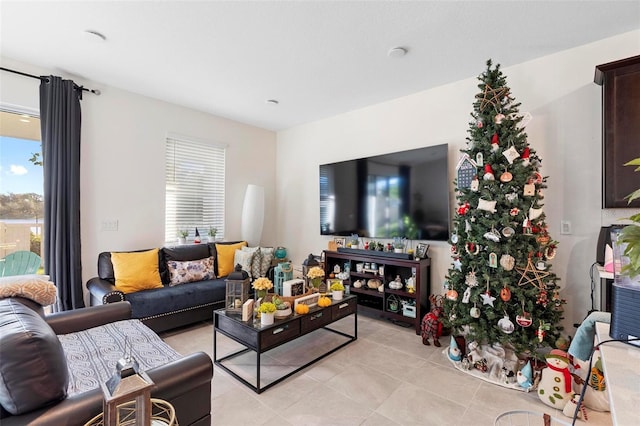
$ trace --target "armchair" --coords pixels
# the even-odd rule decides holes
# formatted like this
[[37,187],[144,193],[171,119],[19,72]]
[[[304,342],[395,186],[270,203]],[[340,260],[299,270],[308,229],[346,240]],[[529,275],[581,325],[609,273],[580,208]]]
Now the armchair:
[[[43,318],[20,298],[0,299],[0,357],[2,361],[0,368],[0,422],[3,426],[20,425],[82,425],[102,411],[103,397],[100,387],[68,396],[64,388],[61,397],[55,396],[34,409],[19,409],[34,404],[33,400],[26,402],[16,401],[16,395],[31,399],[36,392],[24,387],[42,385],[42,379],[56,383],[56,378],[50,378],[48,373],[66,371],[67,367],[65,358],[48,357],[28,354],[29,345],[33,345],[34,336],[51,335],[49,343],[59,341],[58,335],[65,335],[131,318],[131,306],[127,301],[52,314]],[[213,366],[210,357],[204,353],[198,352],[150,369],[145,370],[155,384],[152,390],[152,397],[166,400],[173,405],[180,425],[209,425],[211,420],[211,385]],[[30,362],[32,357],[38,362],[48,364],[40,377],[21,378],[20,374],[33,374],[33,368],[19,368],[22,363]],[[25,325],[36,330],[24,330]],[[19,412],[14,416],[8,411]]]

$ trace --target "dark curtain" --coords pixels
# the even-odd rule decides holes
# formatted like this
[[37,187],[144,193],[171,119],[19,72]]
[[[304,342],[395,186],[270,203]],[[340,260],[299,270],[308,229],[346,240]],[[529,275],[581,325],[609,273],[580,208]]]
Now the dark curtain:
[[45,273],[51,276],[51,280],[56,284],[58,293],[57,310],[70,310],[84,307],[82,281],[80,228],[80,143],[81,115],[80,100],[82,91],[72,81],[53,76],[41,78],[40,93],[40,109],[42,148],[44,175],[44,253]]

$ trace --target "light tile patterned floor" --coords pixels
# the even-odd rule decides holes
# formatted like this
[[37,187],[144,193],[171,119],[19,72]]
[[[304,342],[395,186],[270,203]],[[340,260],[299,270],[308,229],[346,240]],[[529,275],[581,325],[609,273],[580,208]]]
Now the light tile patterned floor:
[[[571,420],[540,402],[536,394],[511,390],[476,379],[456,370],[444,356],[441,348],[422,345],[420,337],[411,330],[386,321],[358,315],[358,340],[259,395],[249,389],[220,369],[215,367],[212,388],[212,424],[233,426],[246,425],[364,425],[368,426],[387,425],[456,425],[493,426],[497,416],[510,410],[525,410],[541,413],[548,413],[565,424],[553,421],[552,425],[571,425]],[[186,354],[201,350],[213,357],[212,323],[202,323],[191,327],[162,334],[163,339],[181,353]],[[326,344],[325,340],[310,338],[286,351],[279,349],[267,353],[273,358],[269,362],[275,369],[294,363],[300,352],[317,350],[317,345]],[[590,410],[588,422],[579,421],[575,424],[591,426],[608,426],[612,424],[609,413],[601,413]],[[227,354],[238,347],[229,339],[219,335],[219,350]],[[336,327],[351,327],[351,318],[336,323]],[[531,426],[544,425],[540,417],[540,422],[531,422]],[[441,342],[446,345],[448,337],[442,337]]]

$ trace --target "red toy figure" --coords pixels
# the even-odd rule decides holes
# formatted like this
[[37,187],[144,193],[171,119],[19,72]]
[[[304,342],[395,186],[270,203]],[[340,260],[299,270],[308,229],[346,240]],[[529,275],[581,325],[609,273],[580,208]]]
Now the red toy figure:
[[443,326],[440,320],[443,310],[443,297],[440,295],[431,295],[429,299],[431,303],[431,311],[424,316],[421,323],[421,329],[422,343],[425,345],[430,345],[429,338],[433,338],[434,346],[440,347],[441,345],[438,339],[441,335]]

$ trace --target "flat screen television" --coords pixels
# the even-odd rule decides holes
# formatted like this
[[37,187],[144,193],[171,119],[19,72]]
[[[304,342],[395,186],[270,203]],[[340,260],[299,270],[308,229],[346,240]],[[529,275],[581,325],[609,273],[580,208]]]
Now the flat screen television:
[[377,238],[405,237],[414,240],[447,240],[449,236],[449,226],[450,220],[449,207],[448,144],[439,145],[320,165],[320,235],[346,236],[357,233],[360,237]]

